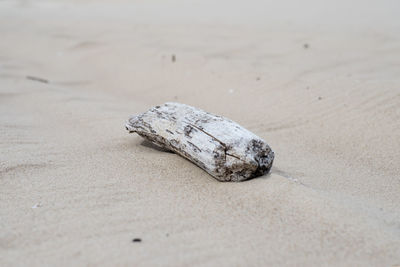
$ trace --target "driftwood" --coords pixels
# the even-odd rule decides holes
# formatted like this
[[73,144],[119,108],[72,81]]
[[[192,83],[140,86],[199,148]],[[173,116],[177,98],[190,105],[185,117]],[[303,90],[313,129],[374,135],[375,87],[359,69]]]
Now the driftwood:
[[134,132],[145,138],[151,142],[157,145],[172,151],[186,158],[194,163],[220,181],[241,181],[259,176],[268,173],[272,165],[274,157],[274,153],[264,140],[232,121],[226,118],[208,113],[204,111],[184,104],[174,103],[167,103],[152,108],[148,111],[139,115],[131,117],[126,124],[126,128],[130,133]]

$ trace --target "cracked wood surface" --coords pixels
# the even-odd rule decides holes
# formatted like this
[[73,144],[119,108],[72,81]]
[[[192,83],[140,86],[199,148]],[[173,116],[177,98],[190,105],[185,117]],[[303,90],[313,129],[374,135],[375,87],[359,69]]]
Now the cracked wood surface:
[[126,124],[126,128],[130,133],[134,132],[145,138],[151,142],[159,146],[170,150],[186,158],[194,163],[220,181],[241,181],[263,175],[269,172],[273,162],[274,157],[274,153],[265,141],[236,123],[224,117],[212,114],[188,105],[176,103],[166,103],[162,105],[154,107],[144,113],[131,117]]

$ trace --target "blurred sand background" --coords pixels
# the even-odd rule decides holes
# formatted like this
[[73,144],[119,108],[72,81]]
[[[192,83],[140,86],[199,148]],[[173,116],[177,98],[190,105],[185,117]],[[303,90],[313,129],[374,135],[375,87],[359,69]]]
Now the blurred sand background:
[[[171,1],[2,1],[0,8],[0,266],[295,266],[392,266],[400,264],[400,1]],[[242,183],[220,183],[199,168],[177,155],[160,151],[125,131],[124,122],[129,116],[166,101],[186,103],[233,119],[266,140],[277,154],[271,174]],[[142,243],[132,243],[133,238],[142,238]]]

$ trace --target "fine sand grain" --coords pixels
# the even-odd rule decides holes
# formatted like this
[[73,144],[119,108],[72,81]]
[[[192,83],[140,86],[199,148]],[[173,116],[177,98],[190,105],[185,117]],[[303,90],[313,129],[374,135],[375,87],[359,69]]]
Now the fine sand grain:
[[[277,3],[266,1],[220,1],[152,1],[0,1],[0,266],[176,266],[210,265],[217,266],[394,266],[400,264],[400,24],[398,1],[380,1],[370,5],[365,1],[334,1],[330,4],[308,0]],[[156,148],[137,136],[127,134],[123,124],[129,116],[168,101],[185,103],[232,119],[266,140],[276,153],[271,174],[242,183],[221,183],[187,160]]]

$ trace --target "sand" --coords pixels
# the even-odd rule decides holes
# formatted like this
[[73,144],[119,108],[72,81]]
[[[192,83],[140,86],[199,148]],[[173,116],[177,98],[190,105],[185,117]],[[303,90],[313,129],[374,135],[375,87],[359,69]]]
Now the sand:
[[[146,1],[0,1],[0,266],[295,266],[394,266],[400,264],[400,28],[398,1],[382,1],[368,4],[364,1],[321,3],[317,0],[296,2],[230,1]],[[124,129],[124,122],[131,115],[167,101],[182,102],[231,118],[266,140],[276,153],[273,169],[269,175],[241,183],[221,183],[188,161],[174,154],[160,151]]]

